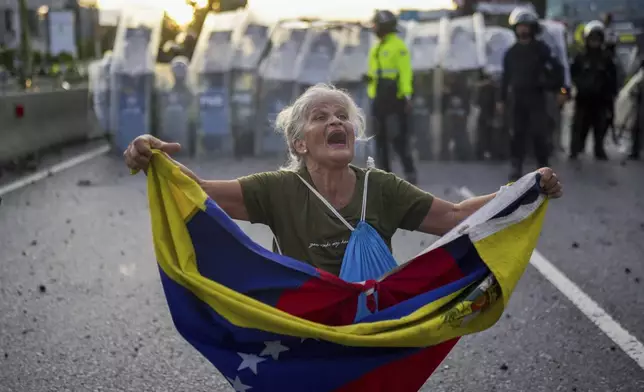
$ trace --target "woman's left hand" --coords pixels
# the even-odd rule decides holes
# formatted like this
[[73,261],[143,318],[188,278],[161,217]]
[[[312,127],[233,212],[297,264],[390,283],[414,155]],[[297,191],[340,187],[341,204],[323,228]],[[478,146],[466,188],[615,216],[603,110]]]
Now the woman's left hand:
[[553,198],[560,198],[563,194],[563,190],[562,185],[559,180],[556,174],[551,168],[545,167],[537,170],[541,175],[540,184],[542,190],[548,197]]

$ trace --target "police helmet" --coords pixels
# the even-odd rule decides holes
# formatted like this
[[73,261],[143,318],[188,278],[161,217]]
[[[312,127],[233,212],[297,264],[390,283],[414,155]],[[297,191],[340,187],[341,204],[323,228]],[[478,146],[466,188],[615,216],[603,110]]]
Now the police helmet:
[[515,29],[517,25],[522,24],[527,24],[531,26],[535,29],[535,33],[537,32],[540,26],[538,16],[533,9],[526,7],[517,7],[510,14],[508,22],[511,28]]
[[596,36],[603,40],[605,32],[605,26],[602,22],[597,20],[593,20],[584,26],[583,35],[584,39],[588,39],[591,35]]
[[392,32],[396,31],[397,25],[397,19],[395,15],[391,11],[385,10],[378,10],[372,19],[372,24],[373,22],[375,28],[380,31],[388,31]]

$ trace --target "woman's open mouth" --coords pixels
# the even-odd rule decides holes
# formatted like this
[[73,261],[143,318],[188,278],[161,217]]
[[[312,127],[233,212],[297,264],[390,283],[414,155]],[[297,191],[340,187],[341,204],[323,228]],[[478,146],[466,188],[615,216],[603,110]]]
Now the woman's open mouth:
[[342,130],[335,130],[337,131],[332,131],[328,134],[327,139],[327,145],[332,148],[343,148],[347,146],[347,136],[346,131]]

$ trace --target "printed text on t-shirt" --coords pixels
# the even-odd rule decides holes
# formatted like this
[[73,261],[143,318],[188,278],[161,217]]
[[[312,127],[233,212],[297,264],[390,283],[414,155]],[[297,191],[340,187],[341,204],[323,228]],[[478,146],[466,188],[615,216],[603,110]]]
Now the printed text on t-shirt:
[[347,245],[349,241],[347,240],[340,240],[342,241],[337,241],[322,243],[324,244],[311,243],[309,244],[309,248],[313,248],[317,247],[322,248],[337,248],[343,245]]

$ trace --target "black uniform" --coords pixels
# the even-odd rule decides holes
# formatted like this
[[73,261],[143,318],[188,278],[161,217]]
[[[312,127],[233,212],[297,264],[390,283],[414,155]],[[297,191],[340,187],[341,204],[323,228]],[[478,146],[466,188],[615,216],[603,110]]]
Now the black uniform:
[[580,153],[584,151],[587,137],[591,127],[593,128],[594,140],[594,151],[596,159],[606,159],[606,154],[604,150],[604,140],[608,126],[608,122],[617,90],[617,73],[616,66],[609,51],[601,48],[587,49],[576,56],[571,66],[571,77],[577,91],[575,98],[575,110],[571,135],[570,148],[570,157],[574,159]]
[[547,166],[549,154],[549,140],[548,117],[546,107],[546,90],[559,90],[563,84],[563,68],[560,62],[553,56],[549,47],[541,41],[532,39],[528,44],[515,43],[506,53],[504,57],[504,69],[502,78],[501,95],[502,102],[509,103],[510,115],[508,116],[512,125],[511,148],[511,158],[513,169],[513,177],[519,176],[524,162],[526,149],[526,139],[531,137],[534,148],[534,152],[537,162],[541,166]]

